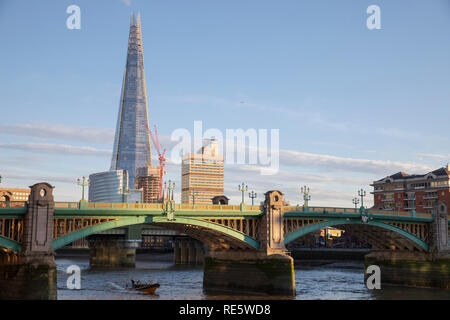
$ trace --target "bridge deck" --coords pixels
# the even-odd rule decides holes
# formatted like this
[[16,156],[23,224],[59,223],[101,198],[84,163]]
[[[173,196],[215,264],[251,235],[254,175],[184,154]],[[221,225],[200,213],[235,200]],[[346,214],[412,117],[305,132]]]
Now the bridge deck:
[[[105,217],[103,216],[150,215],[163,215],[163,205],[150,203],[102,203],[62,202],[55,202],[55,216],[62,216],[66,217],[83,215]],[[207,205],[175,204],[174,208],[177,215],[185,216],[213,217],[220,216],[256,218],[264,213],[261,206],[244,205],[241,209],[241,205]],[[326,207],[318,207],[286,206],[284,209],[285,217],[328,216],[350,218],[360,215],[360,209],[350,208]],[[380,210],[375,210],[371,209],[366,212],[376,218],[401,221],[410,220],[424,222],[428,222],[432,220],[432,215],[428,213]],[[25,215],[27,208],[27,202],[21,201],[14,201],[12,202],[0,202],[0,214],[2,218],[12,218]]]

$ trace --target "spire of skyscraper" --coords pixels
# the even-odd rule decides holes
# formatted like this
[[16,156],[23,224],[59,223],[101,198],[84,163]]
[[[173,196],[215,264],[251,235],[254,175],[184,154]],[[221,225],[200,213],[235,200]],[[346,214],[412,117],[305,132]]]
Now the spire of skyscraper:
[[140,18],[140,14],[138,14],[136,22],[133,12],[131,18],[127,57],[126,65],[123,80],[119,110],[114,143],[114,146],[110,170],[124,169],[128,171],[130,189],[135,189],[135,180],[136,168],[151,164],[150,142],[149,135],[147,101],[145,82],[143,53]]

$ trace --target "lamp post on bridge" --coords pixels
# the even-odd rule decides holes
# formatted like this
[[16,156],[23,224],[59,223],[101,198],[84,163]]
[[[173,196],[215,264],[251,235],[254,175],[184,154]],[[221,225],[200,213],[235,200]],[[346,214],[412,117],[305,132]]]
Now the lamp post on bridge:
[[173,182],[170,180],[169,179],[167,186],[165,182],[164,185],[167,190],[168,197],[167,197],[169,201],[173,201],[174,200],[174,196],[175,182]]
[[302,186],[300,190],[303,195],[304,205],[304,207],[308,207],[308,204],[311,199],[310,190],[310,188],[305,185],[303,188]]
[[198,194],[194,189],[192,193],[192,198],[193,206],[195,206],[195,198]]
[[82,179],[78,178],[77,180],[77,184],[82,187],[82,199],[80,200],[84,201],[85,199],[84,200],[85,187],[90,185],[90,180],[83,176]]
[[119,194],[123,195],[122,196],[122,201],[123,203],[127,203],[127,195],[130,194],[130,193],[127,187],[125,187],[125,186],[121,188]]
[[248,190],[248,185],[245,185],[243,181],[242,185],[238,185],[238,190],[242,192],[242,200],[241,204],[243,205],[245,202],[244,203],[244,198],[245,192],[249,191]]
[[[0,174],[0,184],[2,180],[2,176]],[[0,207],[5,205],[1,204],[0,203]],[[6,199],[5,198],[5,200],[6,200]]]
[[359,204],[359,200],[356,196],[352,201],[355,206],[355,209],[357,209],[357,205]]
[[412,204],[412,216],[415,216],[416,214],[416,205],[415,203],[416,197],[414,192],[411,196]]
[[397,205],[397,210],[398,208],[397,215],[400,215],[400,211],[402,206],[401,202],[398,202]]
[[175,182],[170,181],[169,179],[168,183],[164,182],[164,193],[167,194],[167,200],[163,206],[164,210],[167,215],[167,219],[170,221],[174,221],[175,220],[174,207],[174,196]]
[[361,207],[364,208],[364,203],[363,201],[365,200],[363,200],[366,195],[366,191],[361,188],[362,189],[358,190],[358,196],[362,197],[361,198]]
[[257,192],[256,194],[253,190],[249,193],[249,198],[253,199],[252,200],[252,207],[254,204],[254,200],[257,196]]

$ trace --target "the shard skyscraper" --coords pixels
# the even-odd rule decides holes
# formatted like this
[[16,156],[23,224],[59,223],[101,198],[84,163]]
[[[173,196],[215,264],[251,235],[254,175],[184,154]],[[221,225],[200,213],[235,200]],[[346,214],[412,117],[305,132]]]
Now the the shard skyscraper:
[[135,189],[135,182],[136,168],[151,165],[151,159],[148,120],[147,101],[145,82],[143,52],[140,18],[139,13],[136,20],[132,13],[130,28],[126,65],[124,75],[114,143],[114,146],[110,170],[116,170],[123,169],[128,171],[128,185],[129,189]]

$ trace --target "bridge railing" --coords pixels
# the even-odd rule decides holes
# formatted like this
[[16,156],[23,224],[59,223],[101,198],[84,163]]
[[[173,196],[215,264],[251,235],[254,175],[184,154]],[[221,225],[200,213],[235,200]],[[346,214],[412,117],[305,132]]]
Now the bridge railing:
[[284,209],[285,213],[287,211],[299,211],[313,213],[321,213],[325,212],[330,213],[359,213],[359,209],[349,208],[326,207],[315,207],[307,206],[309,207],[297,206],[285,206]]
[[79,203],[77,202],[55,202],[54,204],[54,208],[71,208],[75,209],[79,208]]
[[[87,209],[144,209],[163,210],[163,205],[159,203],[109,203],[91,202],[87,202]],[[174,204],[174,210],[202,210],[209,211],[207,210],[218,211],[241,211],[241,205],[220,205],[198,204]],[[80,202],[55,202],[55,208],[66,209],[80,209]],[[258,205],[251,206],[247,204],[243,210],[246,211],[260,212],[262,208]]]
[[[87,202],[87,208],[92,209],[138,209],[163,210],[163,205],[159,203],[105,203]],[[359,214],[360,209],[350,208],[326,207],[317,207],[289,206],[285,206],[284,210],[285,212],[294,211],[308,213],[348,213]],[[240,205],[233,205],[185,204],[175,204],[173,209],[178,210],[231,211],[241,211]],[[369,209],[368,213],[373,214],[410,217],[432,218],[432,213],[426,213],[407,211],[383,210],[379,210]],[[27,201],[0,201],[0,208],[27,208]],[[80,209],[80,202],[55,202],[54,206],[57,209]],[[258,205],[246,205],[243,211],[261,212],[261,207]]]
[[[325,207],[313,207],[307,206],[309,207],[297,206],[287,206],[283,209],[286,211],[298,211],[308,213],[354,213],[359,214],[361,209],[349,208]],[[394,216],[417,217],[428,218],[432,218],[432,213],[424,213],[408,211],[381,210],[369,209],[368,213],[372,214],[387,215]]]
[[0,208],[9,208],[22,207],[27,207],[27,202],[25,201],[0,201]]
[[395,216],[417,217],[430,218],[432,218],[432,214],[430,213],[426,213],[407,211],[403,211],[383,210],[370,210],[367,212],[374,214],[381,214]]

